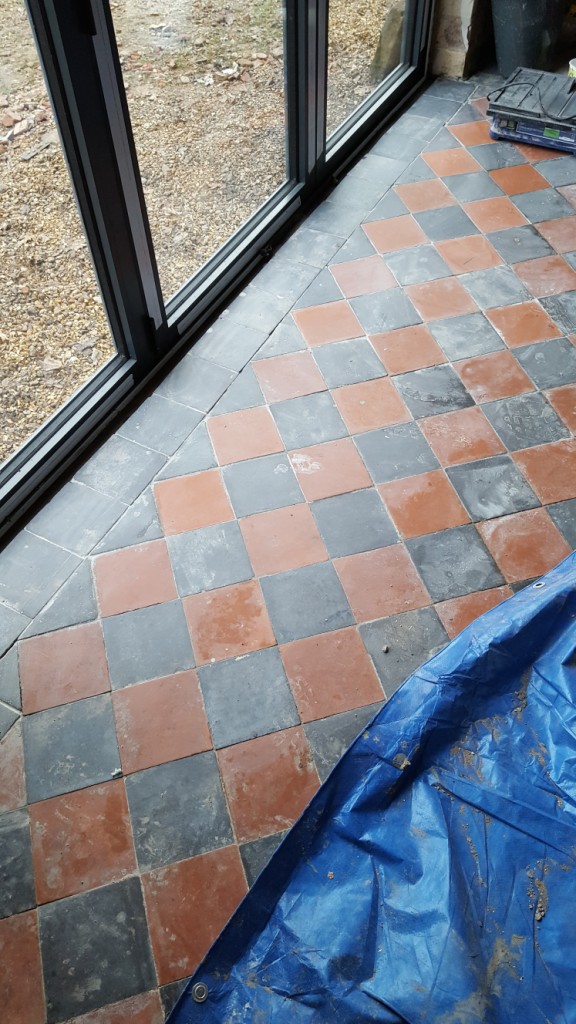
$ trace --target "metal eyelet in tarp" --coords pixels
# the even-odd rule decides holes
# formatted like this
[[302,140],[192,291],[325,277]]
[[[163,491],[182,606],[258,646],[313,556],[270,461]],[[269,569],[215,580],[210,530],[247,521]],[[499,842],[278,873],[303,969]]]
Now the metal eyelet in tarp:
[[[184,992],[170,1019],[172,1024],[289,1024],[314,1022],[410,1024],[574,1024],[576,1014],[576,553],[539,581],[482,616],[413,675],[388,702],[348,750],[265,869]],[[193,985],[201,986],[204,1002],[194,1002]]]

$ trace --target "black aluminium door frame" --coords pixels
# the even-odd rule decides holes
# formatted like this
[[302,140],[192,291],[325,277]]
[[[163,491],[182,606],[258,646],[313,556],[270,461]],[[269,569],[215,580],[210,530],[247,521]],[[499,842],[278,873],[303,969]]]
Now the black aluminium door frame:
[[329,0],[284,0],[284,21],[287,173],[285,183],[166,304],[163,300],[108,0],[26,0],[45,78],[116,347],[118,352],[0,468],[0,537],[37,501],[39,495],[60,477],[113,418],[179,348],[183,348],[249,274],[270,254],[275,240],[351,162],[425,79],[433,0],[406,0],[406,31],[401,65],[363,102],[327,142],[326,125]]

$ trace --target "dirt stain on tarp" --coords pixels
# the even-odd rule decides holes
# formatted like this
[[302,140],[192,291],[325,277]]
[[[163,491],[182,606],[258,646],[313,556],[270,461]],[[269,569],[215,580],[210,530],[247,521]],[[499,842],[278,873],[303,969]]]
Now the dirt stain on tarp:
[[535,902],[535,919],[539,922],[544,918],[547,912],[549,904],[548,892],[544,876],[548,873],[548,866],[539,861],[536,868],[531,868],[527,869],[527,874],[532,884],[529,887],[528,894],[533,906]]
[[486,966],[484,974],[477,989],[464,999],[456,1003],[453,1010],[439,1018],[436,1024],[485,1024],[491,1017],[493,998],[501,996],[501,986],[499,978],[504,970],[514,980],[521,981],[517,970],[520,954],[519,948],[524,941],[524,936],[512,935],[509,946],[502,937],[495,940],[492,955]]

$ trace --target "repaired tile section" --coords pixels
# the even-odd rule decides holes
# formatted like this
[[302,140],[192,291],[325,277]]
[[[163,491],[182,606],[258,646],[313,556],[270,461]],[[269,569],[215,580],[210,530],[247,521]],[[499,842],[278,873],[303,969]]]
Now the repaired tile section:
[[407,548],[434,602],[440,601],[470,593],[499,586],[504,582],[489,552],[482,542],[474,526],[464,526],[407,541]]
[[[94,620],[98,613],[91,565],[89,559],[85,559],[62,586],[55,596],[33,620],[23,633],[23,637],[35,636]],[[0,684],[0,697],[2,693]]]
[[385,369],[369,341],[365,338],[336,343],[320,347],[315,353],[315,359],[329,388],[337,388],[347,385],[351,385],[380,378],[386,374]]
[[256,879],[264,869],[287,833],[283,831],[243,844],[240,848],[240,853],[248,885],[252,886]]
[[508,399],[486,403],[483,407],[483,411],[501,439],[510,451],[522,449],[562,439],[568,435],[568,430],[540,393],[522,395]]
[[153,991],[131,997],[90,1012],[74,1019],[74,1024],[163,1024],[164,1018],[161,1000],[159,992]]
[[450,639],[458,635],[463,629],[480,616],[512,595],[512,591],[507,585],[492,590],[488,590],[442,602],[436,605],[436,611]]
[[106,692],[111,688],[101,626],[95,622],[54,632],[22,641],[19,646],[19,660],[23,711],[28,714]]
[[382,700],[383,695],[378,678],[357,631],[352,627],[322,635],[305,638],[283,646],[281,652],[287,675],[303,722],[308,722]]
[[271,403],[285,400],[326,390],[326,384],[310,352],[296,352],[291,354],[277,356],[256,362],[254,366],[254,371],[266,400]]
[[354,621],[346,596],[332,564],[322,563],[266,577],[261,580],[262,589],[278,644],[352,625]]
[[0,553],[0,601],[6,602],[0,606],[0,653],[4,652],[29,623],[29,619],[38,614],[80,564],[79,557],[23,529]]
[[499,455],[492,458],[480,460],[449,468],[447,472],[449,478],[474,521],[490,519],[535,507],[539,504],[538,499],[509,455]]
[[406,679],[439,650],[446,643],[447,635],[433,607],[425,607],[413,611],[391,616],[372,622],[360,626],[360,633],[367,649],[374,663],[386,695],[390,697]]
[[380,256],[376,255],[334,265],[330,268],[331,272],[346,298],[350,298],[376,292],[381,292],[389,288],[394,287],[396,283]]
[[259,514],[241,520],[240,526],[252,564],[257,575],[267,575],[301,567],[312,563],[326,560],[327,553],[308,505],[302,504]]
[[515,349],[515,355],[519,362],[537,387],[541,389],[558,387],[565,384],[576,384],[576,348],[567,338],[560,338]]
[[311,347],[335,341],[358,337],[364,333],[356,317],[346,301],[342,300],[295,311],[292,315],[296,324],[307,342]]
[[[525,261],[514,265],[513,270],[535,298],[540,298],[553,295],[572,290],[576,288],[576,273],[560,255]],[[576,243],[576,226],[572,232],[572,244]]]
[[396,376],[393,382],[413,416],[417,419],[450,412],[473,405],[473,400],[452,368],[447,365],[440,365]]
[[321,500],[312,504],[312,511],[329,554],[331,558],[367,551],[397,543],[398,535],[376,491],[371,488]]
[[168,547],[179,595],[184,596],[211,590],[250,579],[253,575],[252,566],[237,522],[234,521],[168,537]]
[[73,481],[64,486],[32,520],[28,525],[29,531],[81,556],[90,552],[124,512],[126,508],[125,502],[80,483]]
[[231,520],[234,516],[218,470],[209,470],[191,475],[162,481],[155,484],[154,493],[162,527],[167,535],[179,533]]
[[23,808],[3,813],[0,818],[0,918],[10,917],[34,907],[36,902],[35,898],[28,809]]
[[424,368],[446,362],[444,354],[428,329],[424,324],[410,327],[371,336],[370,340],[389,374],[396,374]]
[[411,417],[409,410],[390,380],[382,378],[350,385],[333,391],[333,398],[346,425],[351,434],[356,434],[397,423],[409,421]]
[[24,756],[22,734],[22,722],[18,721],[10,729],[0,743],[0,814],[23,807],[26,802],[26,794],[24,764]]
[[540,576],[549,571],[570,553],[570,548],[550,518],[546,510],[539,508],[479,524],[478,529],[483,539],[508,582],[515,582]]
[[287,450],[334,440],[345,436],[347,431],[330,394],[320,393],[277,403],[270,409]]
[[305,727],[305,732],[321,782],[325,781],[344,753],[351,744],[364,729],[381,708],[384,701],[380,699],[375,703],[318,720],[307,723]]
[[167,603],[109,617],[102,622],[111,680],[113,689],[168,675],[194,667],[193,654],[181,601],[173,601]]
[[219,464],[224,465],[283,451],[284,445],[268,409],[263,407],[235,412],[211,418],[208,422],[208,429]]
[[0,699],[14,708],[21,709],[20,677],[19,675],[18,652],[18,648],[16,644],[0,659]]
[[576,385],[564,386],[547,392],[547,399],[572,433],[576,433]]
[[503,262],[500,256],[484,236],[472,236],[465,238],[458,238],[437,243],[438,250],[454,274],[461,274],[488,269],[494,267]]
[[510,351],[497,351],[453,363],[454,367],[468,391],[477,403],[481,403],[506,398],[533,391],[534,387],[529,377],[519,365],[517,360]]
[[184,599],[184,609],[196,658],[197,665],[241,656],[253,651],[272,646],[276,642],[258,581],[253,580],[206,593],[200,593]]
[[504,344],[496,331],[487,320],[483,313],[479,312],[462,316],[457,316],[430,324],[430,330],[437,341],[441,346],[448,359],[453,360],[472,357],[495,351],[504,348]]
[[576,497],[576,440],[565,440],[554,443],[519,451],[514,454],[514,460],[542,502],[546,504]]
[[469,522],[469,517],[446,476],[442,471],[438,470],[381,485],[379,491],[401,536],[407,538],[448,529]]
[[406,215],[363,224],[363,229],[378,252],[383,253],[393,252],[426,243],[428,240],[424,232],[411,215]]
[[98,450],[75,474],[74,480],[110,497],[129,504],[139,496],[166,462],[166,458],[159,453],[118,435],[113,435]]
[[420,608],[430,603],[430,598],[404,546],[398,544],[393,546],[340,558],[334,564],[357,622],[364,622],[384,616]]
[[[289,458],[303,493],[308,502],[371,486],[371,479],[359,454],[351,439],[343,439],[301,449],[290,453]],[[334,397],[345,419],[346,411],[341,405],[337,392]],[[365,386],[370,387],[385,383],[379,381]]]
[[367,432],[356,437],[355,443],[374,482],[378,484],[414,475],[415,471],[424,472],[438,468],[438,462],[416,423],[410,422]]
[[421,429],[442,466],[448,466],[505,452],[504,446],[481,410],[474,407],[441,415],[430,417],[421,423]]
[[303,502],[303,496],[289,459],[284,453],[246,461],[227,466],[223,471],[224,482],[236,515],[241,517]]
[[428,321],[462,314],[475,312],[477,308],[476,304],[469,294],[456,278],[449,278],[421,284],[409,286],[405,289],[424,321]]
[[[39,945],[37,915],[35,911],[25,913],[0,921],[0,961],[2,965],[2,1001],[3,1013],[10,1024],[45,1024],[46,1016],[42,970]],[[23,977],[27,981],[23,985]]]
[[533,301],[487,311],[487,316],[502,336],[507,345],[512,348],[560,336],[561,332],[553,321],[537,302]]
[[105,617],[173,600],[178,596],[165,540],[156,540],[140,546],[135,546],[119,551],[100,555],[94,560],[93,567],[97,595],[101,615]]

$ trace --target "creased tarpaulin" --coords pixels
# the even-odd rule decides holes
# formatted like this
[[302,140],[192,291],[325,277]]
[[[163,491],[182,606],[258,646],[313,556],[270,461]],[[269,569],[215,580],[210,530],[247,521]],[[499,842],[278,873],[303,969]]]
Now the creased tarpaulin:
[[288,836],[210,952],[192,982],[206,982],[209,993],[205,1003],[194,1003],[189,985],[177,1005],[170,1024],[250,1022],[435,1022],[443,1024],[575,1022],[576,1018],[576,664],[576,555],[572,555],[550,574],[477,620],[406,682],[351,747]]

